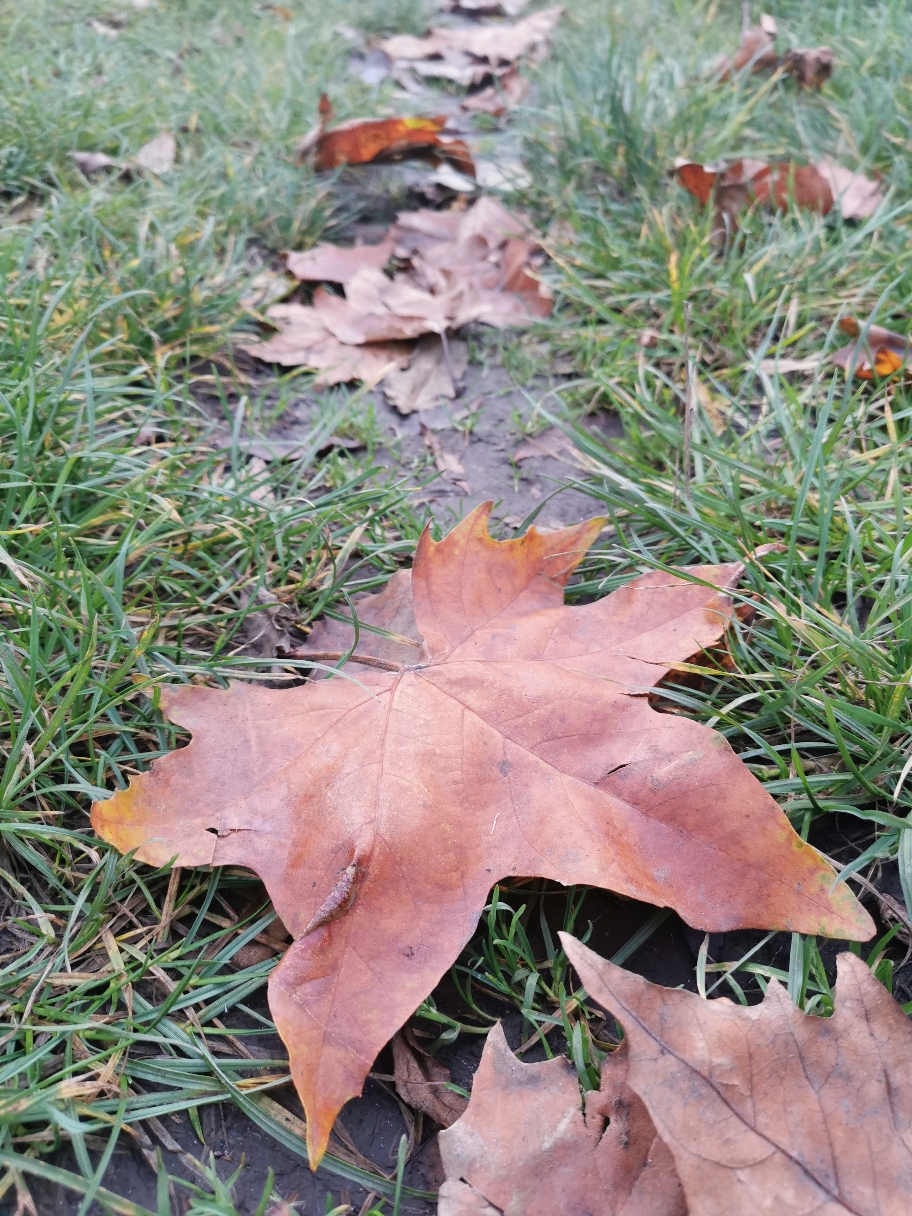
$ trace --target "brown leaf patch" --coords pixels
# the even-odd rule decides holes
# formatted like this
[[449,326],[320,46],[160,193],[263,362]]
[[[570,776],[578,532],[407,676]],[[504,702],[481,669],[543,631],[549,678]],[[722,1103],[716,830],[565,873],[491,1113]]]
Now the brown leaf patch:
[[912,1209],[912,1025],[902,1010],[859,957],[840,953],[833,1017],[808,1016],[796,1008],[779,982],[771,979],[762,1004],[745,1009],[724,998],[706,1001],[694,993],[661,988],[600,958],[566,933],[560,936],[588,993],[620,1021],[629,1044],[628,1084],[645,1103],[659,1134],[672,1153],[690,1211],[713,1216],[774,1211],[789,1216],[813,1212],[865,1216],[899,1215]]
[[403,1101],[416,1110],[421,1111],[443,1127],[450,1127],[466,1110],[469,1100],[446,1087],[451,1080],[449,1068],[421,1049],[409,1028],[394,1035],[391,1045],[394,1063],[394,1074],[396,1090]]
[[523,1064],[511,1053],[499,1023],[489,1033],[465,1115],[438,1139],[447,1177],[440,1191],[439,1216],[492,1211],[543,1216],[686,1216],[683,1193],[670,1152],[658,1137],[646,1107],[626,1084],[627,1054],[625,1045],[610,1055],[602,1066],[600,1089],[585,1095],[585,1115],[574,1068],[564,1056],[538,1064]]

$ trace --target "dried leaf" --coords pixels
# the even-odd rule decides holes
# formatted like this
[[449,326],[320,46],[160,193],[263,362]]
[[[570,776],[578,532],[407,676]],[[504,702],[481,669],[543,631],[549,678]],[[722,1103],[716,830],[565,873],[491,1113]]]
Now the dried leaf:
[[447,364],[441,339],[435,335],[427,335],[420,340],[407,370],[390,372],[383,380],[383,389],[388,401],[403,415],[432,408],[440,403],[442,399],[453,400],[468,365],[468,345],[457,338],[448,341],[451,368],[458,384],[453,384]]
[[446,117],[404,117],[379,119],[352,119],[328,131],[322,130],[315,142],[314,167],[319,171],[334,169],[344,164],[364,164],[380,159],[391,159],[432,151],[458,164],[464,172],[475,173],[472,159],[464,142],[457,139],[441,137],[440,133],[447,121]]
[[897,1216],[912,1210],[912,1027],[901,1009],[860,958],[848,953],[839,954],[834,1014],[829,1018],[806,1015],[796,1008],[779,982],[771,979],[762,1005],[745,1008],[723,999],[705,1001],[692,992],[663,989],[600,958],[569,935],[561,934],[563,944],[588,993],[621,1021],[629,1046],[628,1084],[645,1102],[656,1128],[673,1155],[690,1211],[705,1216],[774,1212],[783,1216],[848,1213],[854,1216]]
[[861,174],[852,172],[826,159],[817,162],[817,169],[828,182],[834,198],[839,206],[845,219],[852,220],[868,218],[873,215],[884,200],[879,184]]
[[585,1095],[585,1114],[574,1067],[563,1056],[538,1064],[521,1063],[510,1050],[499,1023],[489,1032],[466,1112],[453,1127],[439,1135],[439,1144],[447,1178],[440,1190],[439,1216],[452,1216],[483,1211],[486,1200],[495,1206],[489,1210],[526,1216],[686,1216],[683,1193],[671,1155],[658,1136],[644,1104],[626,1084],[627,1047],[612,1053],[603,1063],[600,1089]]
[[847,317],[839,321],[839,329],[857,340],[832,353],[832,361],[848,375],[851,369],[860,379],[872,379],[874,375],[883,376],[891,375],[905,365],[909,358],[910,344],[908,337],[872,324],[865,331],[855,318]]
[[468,1103],[466,1098],[446,1087],[451,1079],[449,1069],[420,1048],[408,1029],[395,1034],[391,1044],[394,1063],[395,1087],[402,1100],[415,1109],[421,1111],[445,1128],[450,1127],[466,1110]]
[[379,43],[379,47],[394,61],[411,61],[415,63],[460,52],[486,62],[490,65],[512,64],[525,55],[541,51],[546,47],[563,12],[563,8],[555,7],[532,14],[513,25],[502,23],[471,28],[436,28],[424,37],[397,35]]
[[326,281],[344,284],[363,267],[379,270],[383,270],[392,256],[395,242],[391,233],[378,243],[369,245],[360,244],[350,247],[341,247],[329,244],[320,244],[304,252],[289,252],[284,255],[287,270],[301,281]]
[[434,459],[437,471],[464,487],[466,493],[470,492],[465,483],[458,480],[465,477],[465,469],[458,456],[445,450],[441,442],[434,432],[422,423],[419,428],[421,436],[428,450]]
[[357,346],[347,345],[336,338],[327,328],[315,308],[297,304],[279,304],[269,307],[264,315],[279,326],[279,333],[264,342],[239,344],[239,349],[261,360],[285,366],[304,366],[321,372],[314,383],[317,388],[356,379],[375,381],[394,368],[408,367],[412,348],[402,343],[375,342]]
[[790,49],[786,54],[784,62],[785,69],[804,87],[820,89],[832,74],[834,59],[833,51],[828,47]]
[[[357,641],[357,655],[395,663],[407,664],[414,662],[420,650],[420,638],[415,620],[411,586],[411,571],[402,570],[393,575],[381,592],[356,599],[354,603],[357,618],[372,628],[360,632]],[[355,636],[353,627],[341,621],[324,618],[316,622],[306,643],[290,653],[289,657],[306,658],[316,653],[345,653],[351,649]],[[357,665],[357,660],[352,660],[351,665]]]
[[[501,543],[489,538],[490,502],[476,509],[438,543],[426,529],[418,543],[411,580],[415,627],[423,648],[405,665],[375,659],[353,679],[333,677],[282,690],[237,681],[226,690],[188,685],[160,687],[161,709],[194,737],[92,811],[93,827],[106,840],[152,865],[239,865],[257,872],[295,941],[269,979],[269,1007],[290,1054],[292,1074],[307,1113],[310,1160],[320,1161],[337,1111],[360,1091],[371,1061],[446,972],[474,931],[492,884],[508,876],[525,875],[599,886],[661,906],[673,906],[689,923],[715,933],[748,926],[863,939],[873,932],[871,919],[816,851],[799,838],[782,812],[720,734],[689,719],[656,712],[643,694],[675,666],[720,641],[732,617],[731,589],[743,573],[740,565],[696,567],[683,577],[651,571],[593,604],[564,606],[563,586],[604,524],[604,519]],[[370,624],[369,606],[361,604],[358,617]]]
[[484,89],[468,96],[462,102],[460,107],[464,112],[485,113],[497,117],[501,116],[509,110],[521,105],[528,93],[531,81],[512,67],[491,85]]
[[537,436],[525,440],[514,452],[513,459],[516,463],[534,457],[548,457],[569,463],[588,470],[592,468],[592,462],[582,454],[565,432],[555,425]]
[[86,176],[90,176],[104,169],[118,167],[118,161],[103,153],[81,152],[73,152],[72,156],[75,163],[81,172]]
[[763,14],[757,26],[745,28],[742,33],[738,49],[733,57],[723,56],[716,65],[714,72],[720,80],[726,80],[734,73],[739,72],[750,64],[752,73],[773,70],[779,66],[780,60],[775,50],[775,40],[777,33],[776,21],[768,14]]
[[139,150],[134,159],[135,165],[157,176],[162,176],[170,172],[174,165],[177,147],[175,138],[172,134],[165,133],[149,141]]

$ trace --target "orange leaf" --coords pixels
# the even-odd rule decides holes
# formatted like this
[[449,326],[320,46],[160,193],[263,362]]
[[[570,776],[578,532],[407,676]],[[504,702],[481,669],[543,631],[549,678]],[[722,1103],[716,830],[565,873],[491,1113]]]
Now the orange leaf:
[[888,376],[902,368],[909,358],[910,346],[908,337],[882,327],[870,324],[862,340],[863,329],[855,318],[847,317],[840,320],[839,327],[843,332],[857,339],[833,353],[832,361],[848,375],[851,369],[859,379],[872,379],[875,373],[880,376]]
[[[421,648],[405,663],[374,654],[351,673],[284,690],[234,682],[227,690],[181,685],[161,689],[163,712],[192,732],[193,739],[93,810],[93,826],[105,839],[152,865],[241,865],[258,872],[294,941],[269,981],[270,1008],[289,1052],[293,1078],[307,1112],[310,1162],[318,1164],[338,1110],[360,1090],[376,1054],[434,987],[472,935],[492,884],[516,874],[595,885],[678,911],[689,923],[714,932],[749,926],[864,939],[874,931],[869,917],[823,859],[794,832],[784,814],[720,735],[690,719],[657,713],[642,695],[676,665],[718,642],[733,617],[729,590],[743,573],[740,565],[696,567],[685,577],[652,571],[591,605],[565,607],[562,588],[605,522],[599,518],[552,533],[497,543],[488,534],[489,503],[476,509],[438,543],[425,529],[417,548],[411,580],[413,623],[396,633],[421,638]],[[372,607],[392,608],[383,596],[358,606],[361,622],[372,623]]]
[[464,168],[471,164],[471,160],[460,141],[441,141],[439,134],[446,122],[446,117],[405,117],[378,119],[354,119],[342,124],[330,131],[324,131],[317,140],[314,164],[317,170],[330,170],[345,164],[360,164],[373,161],[381,157],[392,158],[420,151],[435,150],[455,160]]
[[828,1018],[801,1013],[776,980],[770,980],[763,1004],[745,1009],[725,999],[705,1000],[694,993],[661,988],[604,960],[566,933],[561,940],[589,995],[621,1021],[629,1047],[627,1083],[645,1103],[659,1134],[672,1153],[690,1212],[713,1216],[755,1213],[899,1216],[912,1210],[912,1024],[860,958],[848,953],[839,954],[834,1014]]

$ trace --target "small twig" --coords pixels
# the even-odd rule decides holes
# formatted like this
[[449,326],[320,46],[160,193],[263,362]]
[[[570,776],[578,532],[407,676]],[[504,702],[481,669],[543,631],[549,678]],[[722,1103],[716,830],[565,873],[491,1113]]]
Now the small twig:
[[[337,661],[346,656],[347,652],[312,652],[301,649],[288,649],[279,647],[276,655],[281,659],[311,659],[316,662]],[[363,654],[355,653],[348,656],[348,661],[354,662],[384,670],[401,673],[405,665]]]

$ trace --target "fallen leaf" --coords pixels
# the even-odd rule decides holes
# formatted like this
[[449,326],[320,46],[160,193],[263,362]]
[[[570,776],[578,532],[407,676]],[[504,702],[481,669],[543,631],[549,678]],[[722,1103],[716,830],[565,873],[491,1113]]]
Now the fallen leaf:
[[405,415],[435,407],[442,399],[453,400],[468,365],[468,345],[459,339],[449,339],[448,343],[451,368],[458,384],[453,384],[447,364],[441,339],[438,335],[426,335],[420,340],[407,370],[390,372],[384,379],[382,385],[386,398],[400,413]]
[[[241,866],[257,872],[295,941],[269,979],[269,1001],[307,1116],[310,1162],[319,1163],[338,1110],[360,1090],[374,1058],[446,972],[474,931],[492,884],[519,875],[599,886],[663,907],[672,906],[691,924],[716,933],[745,926],[864,939],[873,933],[872,920],[817,852],[794,832],[782,811],[720,734],[690,719],[656,712],[643,694],[675,666],[719,642],[733,615],[729,590],[742,575],[741,565],[693,567],[684,578],[655,570],[587,606],[564,606],[563,586],[604,524],[602,517],[542,536],[532,527],[522,538],[499,543],[488,536],[489,502],[477,508],[438,543],[426,528],[417,546],[411,580],[415,630],[424,645],[406,665],[378,656],[354,678],[326,678],[283,690],[237,681],[226,690],[190,685],[160,686],[161,709],[194,736],[108,800],[94,803],[91,823],[104,840],[154,866]],[[370,624],[370,603],[364,601],[358,619]]]
[[177,147],[175,138],[172,134],[165,133],[147,142],[139,151],[134,158],[133,163],[140,168],[152,173],[157,176],[162,176],[170,172],[174,165]]
[[912,1028],[903,1011],[859,957],[840,953],[833,1017],[808,1016],[796,1008],[779,982],[771,979],[762,1004],[744,1009],[724,998],[708,1001],[691,992],[661,988],[604,960],[567,934],[560,938],[588,993],[620,1021],[629,1044],[628,1084],[645,1103],[658,1132],[674,1158],[690,1212],[708,1216],[771,1212],[787,1216],[851,1213],[855,1216],[899,1216],[912,1210]]
[[582,454],[565,432],[558,427],[554,426],[534,437],[528,438],[514,451],[513,460],[518,463],[530,458],[543,456],[573,464],[588,471],[592,466],[592,462]]
[[[848,375],[851,369],[860,379],[872,379],[874,375],[888,376],[900,369],[909,360],[910,340],[905,336],[880,326],[870,325],[865,329],[855,318],[847,317],[839,322],[839,329],[857,340],[832,353],[832,361]],[[874,360],[872,367],[871,356]]]
[[440,1190],[438,1216],[459,1216],[486,1210],[528,1216],[687,1216],[683,1193],[670,1151],[659,1138],[645,1106],[626,1084],[627,1050],[625,1045],[607,1057],[602,1067],[600,1089],[585,1095],[585,1113],[574,1066],[563,1056],[532,1065],[520,1062],[510,1050],[499,1022],[489,1032],[466,1113],[438,1138],[446,1179]]
[[503,64],[510,65],[526,55],[543,51],[549,42],[556,26],[564,12],[563,8],[557,7],[534,13],[512,25],[501,23],[471,28],[436,28],[423,38],[410,35],[396,35],[379,43],[380,48],[394,61],[410,61],[414,63],[455,54],[463,53],[492,66]]
[[314,167],[319,171],[335,169],[344,164],[364,164],[380,159],[391,159],[431,151],[457,163],[463,171],[474,174],[474,164],[463,140],[444,137],[440,134],[448,119],[444,117],[411,117],[378,119],[358,118],[347,121],[329,131],[321,130],[314,143]]
[[273,305],[266,310],[265,316],[279,327],[279,332],[264,342],[239,344],[239,349],[261,360],[283,366],[304,366],[320,372],[314,387],[322,387],[357,379],[376,381],[393,368],[408,367],[412,349],[405,344],[377,342],[356,346],[341,343],[327,328],[314,308],[294,303]]
[[73,152],[72,156],[76,165],[84,175],[90,176],[106,168],[118,167],[118,161],[103,153],[81,152]]
[[737,219],[743,209],[752,201],[777,209],[786,209],[792,201],[800,208],[828,214],[837,204],[846,220],[866,218],[873,214],[884,200],[879,185],[861,174],[854,173],[825,159],[813,164],[801,164],[795,161],[774,163],[746,158],[728,165],[705,165],[682,158],[676,161],[674,171],[683,187],[704,205],[713,200],[715,211],[713,236],[737,229]]
[[344,284],[364,267],[383,271],[393,254],[396,241],[390,233],[378,243],[366,245],[358,244],[351,247],[341,247],[324,243],[304,252],[289,252],[284,255],[287,270],[301,281],[326,281]]
[[745,28],[742,33],[738,49],[733,57],[723,56],[716,65],[714,73],[721,81],[751,65],[752,74],[775,69],[781,62],[775,50],[775,40],[777,33],[777,26],[774,18],[768,14],[763,14],[757,26]]
[[451,1078],[449,1069],[420,1048],[410,1031],[407,1029],[396,1034],[391,1043],[394,1065],[395,1086],[400,1097],[411,1107],[424,1113],[445,1128],[450,1127],[465,1111],[469,1100],[446,1087]]
[[453,453],[446,451],[437,435],[421,422],[419,429],[422,439],[435,462],[435,466],[440,473],[460,486],[466,493],[470,492],[468,487],[462,480],[465,476],[465,469],[459,457]]
[[826,178],[834,198],[840,207],[844,219],[851,220],[868,218],[873,215],[884,200],[879,184],[861,174],[850,171],[826,159],[822,159],[816,166],[821,175]]
[[515,68],[511,68],[491,85],[473,94],[468,95],[462,102],[460,107],[464,112],[484,113],[497,117],[501,116],[509,110],[521,105],[528,93],[531,83],[529,79],[518,72]]
[[804,87],[820,89],[832,74],[834,59],[833,51],[828,47],[790,49],[786,54],[784,62],[785,69]]

